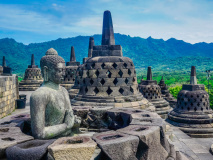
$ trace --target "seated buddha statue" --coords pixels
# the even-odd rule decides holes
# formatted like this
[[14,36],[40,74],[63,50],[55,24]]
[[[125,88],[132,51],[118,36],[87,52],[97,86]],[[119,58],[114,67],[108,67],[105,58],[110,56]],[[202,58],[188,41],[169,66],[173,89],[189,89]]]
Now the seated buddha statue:
[[32,132],[33,136],[37,139],[48,139],[70,135],[72,132],[71,128],[73,127],[75,119],[71,106],[69,96],[67,91],[64,87],[60,86],[60,84],[65,72],[65,62],[63,58],[59,56],[55,49],[51,48],[51,49],[47,50],[46,55],[41,58],[40,63],[41,70],[44,81],[41,87],[36,90],[32,94],[30,98],[30,106],[31,122]]

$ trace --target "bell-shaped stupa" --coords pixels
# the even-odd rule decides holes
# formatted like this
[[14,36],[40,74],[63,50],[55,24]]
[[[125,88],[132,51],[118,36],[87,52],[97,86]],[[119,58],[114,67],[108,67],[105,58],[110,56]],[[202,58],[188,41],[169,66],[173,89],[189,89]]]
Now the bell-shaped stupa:
[[156,108],[156,112],[163,118],[167,118],[167,114],[171,111],[171,108],[169,104],[166,100],[162,98],[161,93],[161,89],[159,85],[158,85],[156,80],[152,80],[152,74],[151,67],[148,67],[147,76],[147,80],[141,80],[141,83],[139,85],[140,92],[142,93],[144,97],[150,101],[155,107]]
[[169,122],[174,125],[180,127],[180,129],[189,135],[193,137],[213,137],[213,118],[212,109],[210,108],[209,97],[208,93],[205,90],[205,86],[202,84],[197,84],[196,73],[195,66],[192,66],[191,71],[191,75],[190,84],[183,84],[182,89],[178,94],[177,100],[177,104],[173,111],[171,111],[168,115],[168,122]]
[[28,65],[28,67],[25,71],[24,79],[19,83],[19,90],[22,91],[34,91],[40,87],[40,86],[43,82],[43,81],[40,68],[39,69],[37,65],[35,65],[34,54],[32,54],[31,59],[31,65]]
[[80,62],[76,62],[75,51],[74,52],[74,48],[72,45],[71,50],[70,61],[68,62],[66,62],[65,74],[64,79],[61,84],[61,86],[65,87],[67,90],[71,88],[74,84],[76,75],[76,71],[78,67],[80,64]]
[[154,110],[154,106],[146,99],[142,95],[139,91],[137,81],[135,68],[133,63],[131,59],[127,57],[123,57],[122,48],[120,45],[115,45],[114,33],[113,29],[113,25],[110,11],[105,11],[103,20],[102,45],[98,46],[93,46],[92,57],[87,60],[82,66],[79,75],[82,79],[80,83],[80,89],[78,95],[71,101],[73,106],[79,106],[104,107],[120,107],[139,108],[151,110]]
[[168,103],[169,101],[170,106],[173,108],[175,108],[177,101],[178,100],[174,98],[168,89],[168,87],[165,83],[164,78],[163,80],[163,75],[162,78],[159,83],[159,85],[161,89],[161,94],[162,98],[164,98]]

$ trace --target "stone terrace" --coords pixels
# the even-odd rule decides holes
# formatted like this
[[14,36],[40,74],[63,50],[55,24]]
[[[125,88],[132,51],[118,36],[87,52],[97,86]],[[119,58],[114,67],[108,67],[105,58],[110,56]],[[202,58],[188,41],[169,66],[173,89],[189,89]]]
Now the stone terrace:
[[[192,138],[187,135],[183,132],[177,127],[171,125],[166,122],[167,126],[166,127],[166,136],[170,143],[174,144],[176,149],[182,152],[191,157],[192,157],[191,160],[211,160],[213,159],[213,155],[209,152],[210,148],[213,143],[213,138]],[[23,114],[30,113],[30,108],[29,103],[30,95],[31,95],[33,91],[20,91],[19,95],[20,94],[26,94],[27,96],[26,108],[24,109],[17,109],[10,115],[1,119],[0,120],[0,124],[9,120],[10,118],[11,117],[19,114]]]

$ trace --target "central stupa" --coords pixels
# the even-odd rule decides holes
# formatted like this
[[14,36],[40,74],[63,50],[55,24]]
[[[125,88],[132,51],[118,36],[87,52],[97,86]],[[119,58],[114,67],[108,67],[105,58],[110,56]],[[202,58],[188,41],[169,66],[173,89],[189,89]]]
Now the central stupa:
[[82,71],[79,76],[83,78],[80,84],[80,89],[78,95],[71,101],[73,106],[79,106],[102,107],[119,107],[140,108],[150,110],[155,110],[154,106],[145,98],[141,94],[138,89],[138,85],[137,81],[135,68],[132,60],[127,57],[123,57],[122,48],[120,45],[115,45],[114,33],[113,29],[113,25],[110,11],[105,11],[103,19],[102,42],[100,46],[93,46],[92,57],[87,60],[81,67]]

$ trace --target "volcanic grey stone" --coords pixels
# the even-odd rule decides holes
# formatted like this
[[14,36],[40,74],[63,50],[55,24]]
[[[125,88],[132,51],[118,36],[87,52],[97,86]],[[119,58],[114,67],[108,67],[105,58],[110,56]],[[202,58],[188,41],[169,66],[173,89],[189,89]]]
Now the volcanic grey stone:
[[32,53],[31,60],[31,65],[28,65],[28,67],[25,71],[24,79],[20,82],[19,83],[19,90],[22,91],[34,91],[40,87],[43,82],[43,81],[40,68],[39,69],[37,65],[35,65],[34,53],[33,55]]
[[47,147],[55,141],[53,140],[33,140],[24,143],[18,144],[12,147],[7,148],[6,152],[7,158],[9,160],[41,160],[46,158],[47,154]]
[[169,101],[169,105],[173,108],[175,108],[175,107],[177,103],[177,99],[176,99],[171,95],[169,89],[168,91],[168,86],[166,85],[164,80],[162,75],[162,79],[160,81],[159,85],[161,89],[161,94],[162,98],[164,98],[168,103]]
[[143,95],[146,98],[154,105],[156,109],[155,109],[157,113],[162,117],[160,118],[167,118],[167,115],[172,109],[167,101],[162,98],[161,95],[161,90],[160,86],[157,85],[157,81],[152,80],[152,74],[151,67],[148,67],[147,76],[147,80],[142,80],[139,86],[139,89],[140,91]]
[[137,158],[141,160],[151,160],[158,159],[158,160],[162,159],[162,160],[167,158],[169,154],[161,144],[160,127],[156,126],[149,126],[135,125],[131,125],[127,127],[122,129],[117,130],[117,132],[121,132],[126,134],[133,135],[139,137],[140,140],[139,145],[137,152]]
[[134,65],[131,59],[122,56],[122,47],[119,45],[115,45],[114,38],[113,27],[112,23],[111,14],[109,11],[105,11],[104,13],[102,41],[102,45],[98,46],[93,46],[92,57],[87,60],[79,69],[76,79],[76,83],[73,87],[79,88],[79,92],[74,99],[70,100],[73,106],[95,106],[101,108],[107,106],[115,107],[136,108],[151,110],[151,108],[154,106],[148,102],[139,92],[138,87],[136,73]]
[[65,74],[63,78],[63,81],[61,82],[61,86],[65,87],[67,90],[71,89],[74,84],[76,76],[76,72],[78,67],[80,64],[80,62],[76,62],[75,52],[74,50],[74,46],[72,46],[71,49],[70,61],[68,62],[66,62]]
[[104,14],[103,24],[102,35],[102,45],[115,45],[115,41],[114,36],[113,26],[112,19],[110,11],[105,11]]
[[98,133],[94,135],[93,134],[93,139],[95,140],[98,145],[107,156],[109,158],[113,160],[137,160],[136,155],[137,150],[139,142],[139,138],[135,136],[124,134],[120,132],[110,131],[108,132]]
[[191,78],[194,79],[192,83],[193,84],[184,84],[181,91],[178,94],[176,107],[168,114],[168,118],[170,119],[166,120],[176,126],[181,127],[179,128],[190,136],[195,137],[213,137],[213,129],[212,125],[213,121],[213,113],[211,107],[210,109],[209,97],[208,93],[205,90],[204,85],[198,84],[195,83],[196,75],[195,67],[193,66],[192,65],[191,73]]
[[54,157],[55,160],[90,160],[94,153],[97,145],[90,137],[86,136],[77,136],[73,137],[66,137],[58,139],[52,144],[48,147],[48,150],[52,157]]
[[31,119],[32,135],[39,139],[50,139],[55,137],[66,136],[72,134],[71,128],[72,128],[75,122],[75,117],[73,114],[72,108],[70,102],[69,96],[67,90],[63,87],[59,85],[63,76],[63,71],[65,67],[65,62],[63,58],[58,55],[57,51],[52,48],[47,51],[45,56],[43,56],[40,62],[42,74],[44,78],[44,82],[42,86],[34,92],[32,94],[30,98],[30,109]]
[[32,136],[30,136],[26,135],[21,132],[20,128],[16,127],[1,127],[0,130],[0,158],[3,158],[5,156],[5,152],[7,148],[15,145],[19,143],[20,143],[34,139]]

